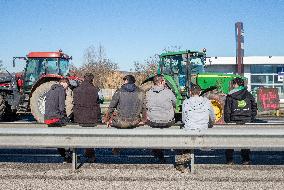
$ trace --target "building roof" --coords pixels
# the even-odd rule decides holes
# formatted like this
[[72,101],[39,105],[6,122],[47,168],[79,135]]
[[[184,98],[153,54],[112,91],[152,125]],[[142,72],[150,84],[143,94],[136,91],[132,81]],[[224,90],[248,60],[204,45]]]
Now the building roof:
[[[244,65],[255,65],[272,64],[283,64],[284,66],[284,56],[248,56],[243,58]],[[235,65],[236,63],[236,57],[210,57],[206,58],[206,65]]]

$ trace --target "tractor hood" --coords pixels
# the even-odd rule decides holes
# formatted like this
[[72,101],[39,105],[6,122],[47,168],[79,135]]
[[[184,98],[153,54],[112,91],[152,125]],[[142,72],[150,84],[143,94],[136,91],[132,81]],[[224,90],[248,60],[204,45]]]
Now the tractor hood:
[[[209,88],[214,88],[218,89],[218,91],[228,94],[230,90],[230,81],[235,78],[241,76],[233,74],[214,73],[201,73],[203,74],[198,74],[196,80],[197,84],[201,87],[202,90],[211,89]],[[242,77],[243,79],[247,79],[246,78]]]

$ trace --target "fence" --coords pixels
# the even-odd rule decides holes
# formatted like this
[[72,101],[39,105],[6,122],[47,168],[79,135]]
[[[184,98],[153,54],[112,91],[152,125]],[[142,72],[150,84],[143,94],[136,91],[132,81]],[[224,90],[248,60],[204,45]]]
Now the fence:
[[62,128],[49,128],[43,124],[0,123],[0,147],[5,148],[56,148],[60,147],[65,148],[69,147],[73,149],[72,167],[75,171],[77,163],[76,148],[145,148],[154,149],[158,148],[165,149],[192,149],[191,170],[194,173],[194,149],[208,148],[213,149],[238,148],[257,149],[284,149],[284,124],[250,124],[245,127],[242,125],[222,125],[203,131],[190,131],[179,129],[179,125],[166,129],[155,129],[147,127],[140,127],[133,129],[124,129],[106,128],[106,126],[100,126],[93,128],[83,128],[78,125],[69,125]]

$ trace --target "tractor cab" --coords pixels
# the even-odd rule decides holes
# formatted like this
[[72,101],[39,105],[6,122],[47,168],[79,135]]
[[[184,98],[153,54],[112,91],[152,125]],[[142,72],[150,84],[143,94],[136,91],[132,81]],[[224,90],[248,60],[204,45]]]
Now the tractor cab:
[[28,57],[14,57],[14,61],[15,63],[15,59],[25,59],[26,61],[26,65],[24,74],[23,79],[24,91],[30,91],[32,87],[39,79],[43,77],[56,76],[62,76],[66,77],[69,72],[69,60],[73,57],[70,57],[62,52],[63,51],[59,51],[57,52],[31,52],[26,56]]
[[179,87],[181,91],[185,91],[187,87],[188,88],[191,81],[191,77],[200,73],[204,73],[204,68],[206,57],[206,53],[205,55],[206,50],[204,48],[203,52],[193,51],[188,51],[170,52],[164,53],[160,55],[160,61],[158,71],[158,73],[167,75],[172,76],[176,83]]

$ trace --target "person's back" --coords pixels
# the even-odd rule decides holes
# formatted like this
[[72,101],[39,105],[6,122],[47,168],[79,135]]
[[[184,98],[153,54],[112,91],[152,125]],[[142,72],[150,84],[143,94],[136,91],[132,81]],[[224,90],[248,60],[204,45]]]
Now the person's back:
[[[252,122],[255,118],[257,114],[257,105],[254,98],[251,93],[249,93],[244,85],[244,80],[240,78],[236,78],[232,80],[232,84],[234,88],[234,89],[230,91],[226,98],[224,109],[224,119],[226,123],[233,122],[243,124],[247,122]],[[246,165],[251,163],[250,156],[250,150],[248,149],[241,149],[242,163]],[[227,164],[233,164],[233,154],[234,150],[232,149],[227,149],[226,152],[226,160]]]
[[[215,119],[215,115],[210,101],[206,98],[200,96],[201,92],[201,88],[197,85],[192,84],[189,93],[191,98],[184,100],[182,107],[182,119],[184,123],[184,128],[187,130],[204,130],[208,128],[209,126],[210,120],[213,123]],[[190,152],[193,150],[181,150],[183,151],[178,151],[176,158],[176,169],[181,170],[179,171],[184,172],[187,167],[189,163],[190,157]]]
[[163,87],[157,86],[153,86],[146,94],[146,101],[147,113],[148,119],[152,122],[161,123],[165,123],[170,122],[174,120],[174,108],[176,100],[176,99],[173,93],[170,89]]
[[44,117],[45,121],[51,120],[54,119],[60,119],[64,117],[65,115],[65,90],[63,86],[59,84],[53,84],[51,88],[46,94],[45,111]]
[[103,120],[103,123],[108,123],[112,126],[114,127],[123,128],[136,127],[141,121],[142,119],[140,114],[145,115],[145,104],[144,106],[145,93],[140,88],[135,85],[135,78],[131,75],[127,75],[122,79],[124,80],[124,84],[115,92],[110,103],[109,108]]
[[119,117],[127,119],[139,119],[142,111],[142,109],[144,98],[144,92],[134,84],[124,84],[116,93],[113,98],[114,101],[111,102],[110,107],[115,107],[115,104],[117,104],[117,112]]
[[[66,124],[70,120],[66,117],[65,104],[65,100],[66,92],[65,92],[68,87],[69,83],[68,79],[64,78],[60,79],[58,84],[56,84],[52,85],[51,89],[46,93],[45,112],[44,117],[45,121],[44,121],[48,126],[49,127],[61,127],[61,126]],[[70,150],[66,150],[63,148],[58,148],[58,150],[59,154],[63,157],[65,162],[71,162],[71,154],[72,154]]]
[[[166,83],[165,80],[162,75],[156,75],[153,79],[154,86],[149,90],[146,93],[146,100],[147,117],[148,121],[147,122],[150,127],[157,128],[165,128],[169,127],[175,123],[174,114],[174,108],[176,103],[176,99],[175,96],[171,90],[166,87]],[[160,161],[161,162],[165,164],[166,160],[164,156],[163,150],[159,149],[153,149],[152,151],[155,157],[157,157]]]
[[236,88],[230,92],[227,96],[225,106],[224,118],[227,123],[230,122],[243,123],[248,122],[252,122],[254,119],[256,115],[257,111],[257,107],[254,98],[250,92],[248,92],[246,88],[242,86]]
[[85,124],[96,124],[98,121],[100,109],[99,106],[99,100],[98,93],[99,89],[92,84],[92,82],[94,77],[95,76],[91,75],[89,76],[85,76],[83,81],[80,86],[74,89],[74,94],[73,92],[74,100],[74,120],[76,123]]
[[185,124],[185,128],[188,129],[207,129],[211,118],[212,121],[216,120],[215,119],[215,117],[213,109],[210,100],[204,97],[197,96],[193,96],[188,99],[184,100],[182,108],[183,108],[183,112],[182,117],[183,115],[183,121]]
[[191,97],[188,99],[184,100],[182,107],[183,112],[182,115],[182,119],[185,124],[185,129],[193,129],[191,130],[200,129],[207,129],[210,123],[215,121],[215,116],[213,108],[210,101],[206,98],[200,96],[201,92],[201,88],[197,85],[192,85],[189,93]]
[[154,85],[150,90],[146,92],[146,100],[147,118],[150,123],[150,126],[155,127],[165,127],[169,126],[175,122],[174,115],[175,114],[174,110],[176,102],[176,98],[174,94],[171,90],[166,87],[166,84],[164,78],[160,75],[156,75],[154,78]]
[[[93,85],[94,74],[88,73],[84,75],[84,80],[79,87],[75,88],[73,93],[74,99],[74,120],[77,124],[78,123],[84,127],[92,127],[96,125],[97,124],[100,113],[99,101],[98,92],[98,88]],[[95,162],[96,158],[95,156],[95,152],[93,148],[86,148],[85,151],[85,155],[87,158],[87,162],[91,162],[91,163]]]

